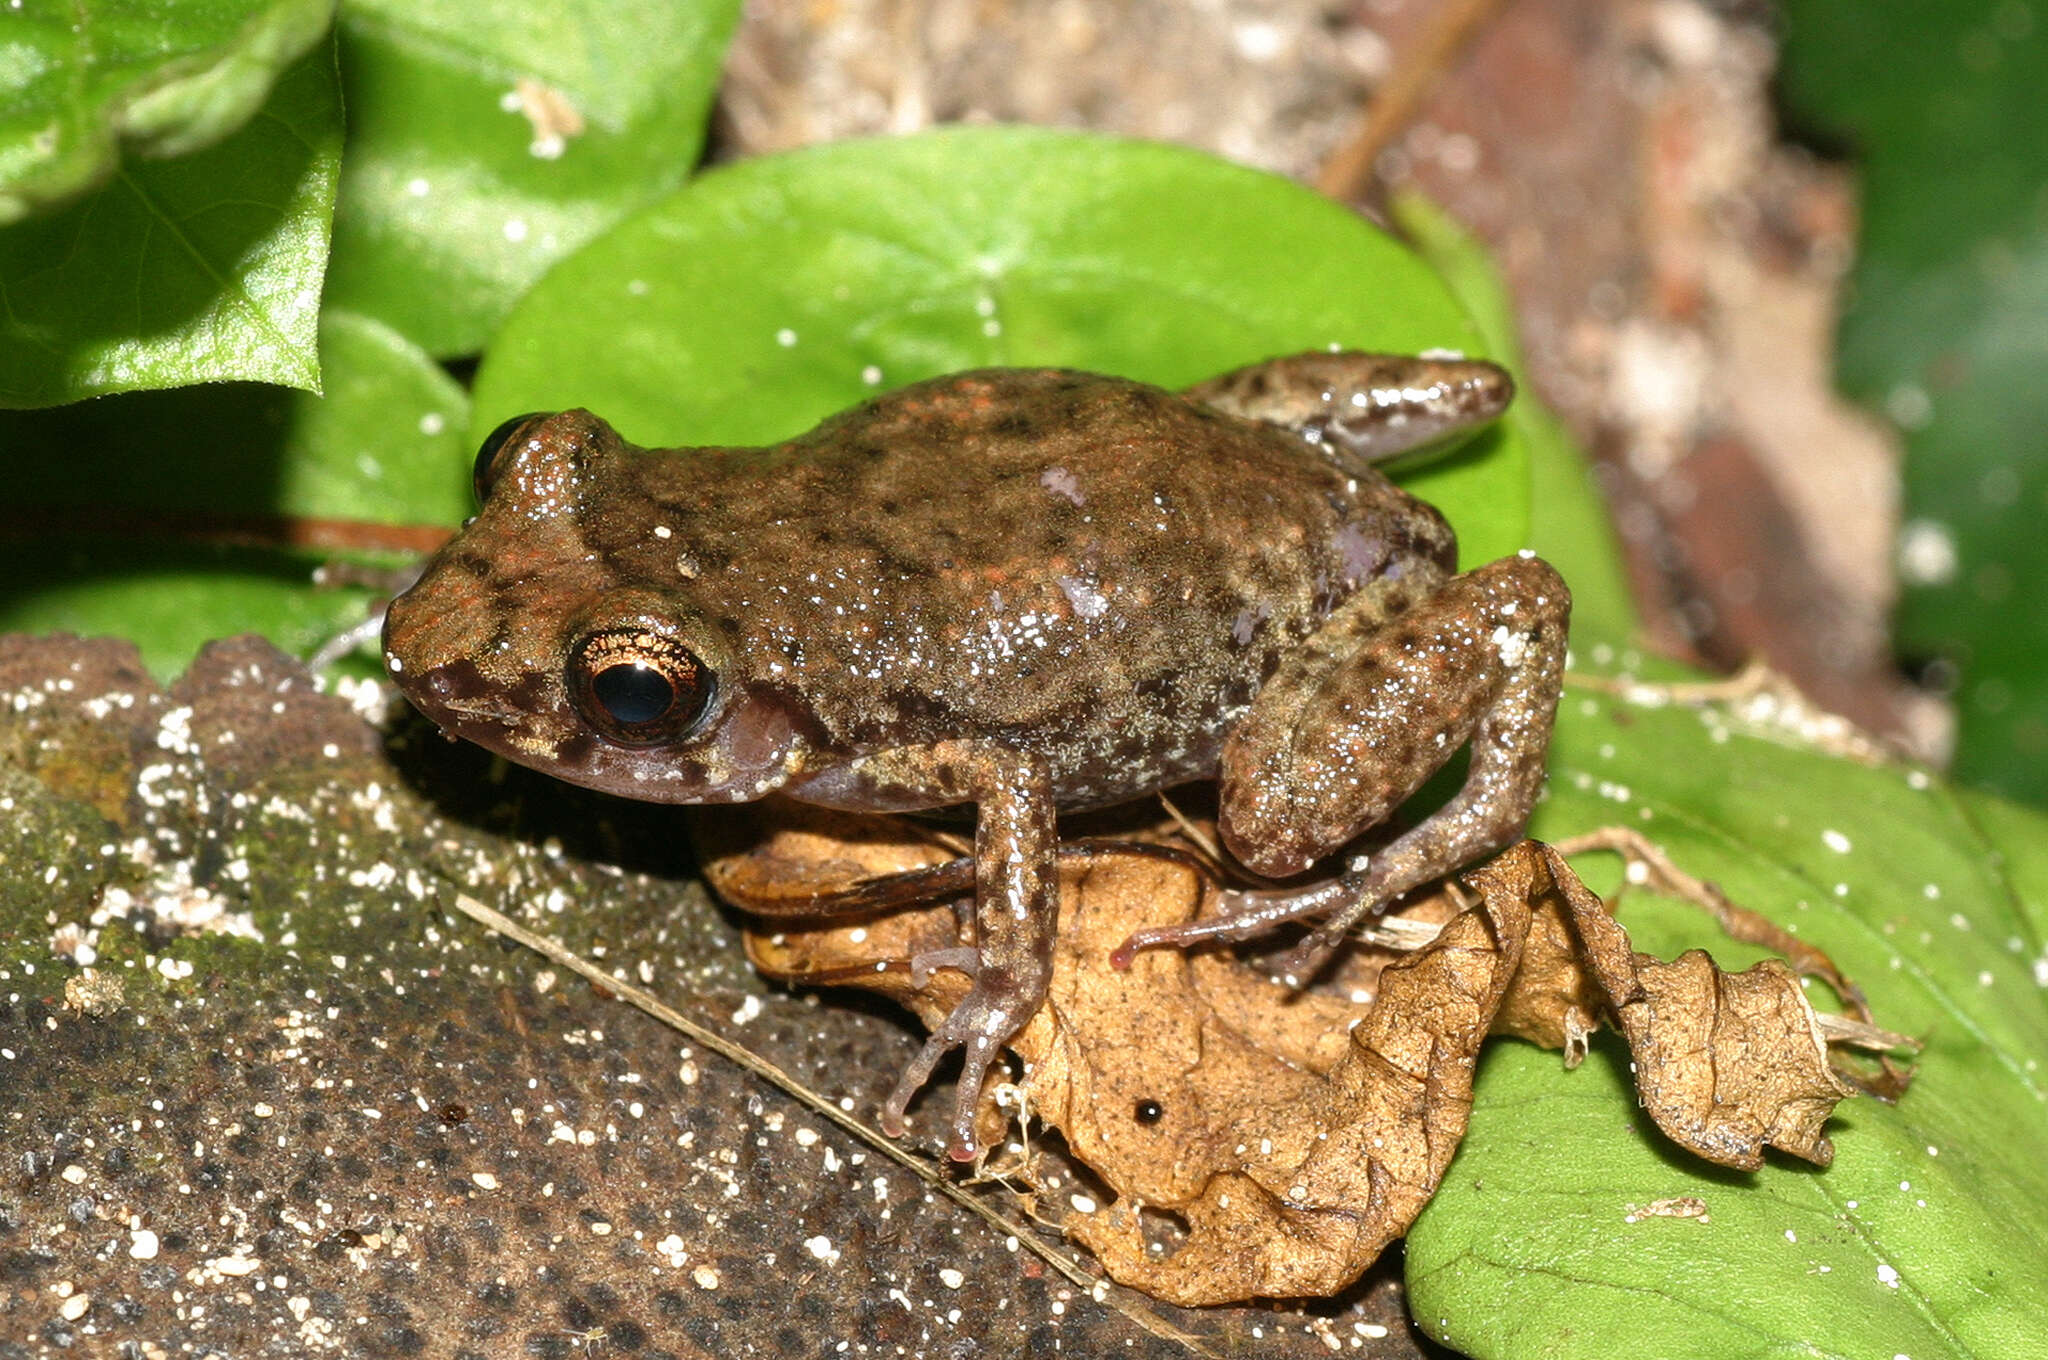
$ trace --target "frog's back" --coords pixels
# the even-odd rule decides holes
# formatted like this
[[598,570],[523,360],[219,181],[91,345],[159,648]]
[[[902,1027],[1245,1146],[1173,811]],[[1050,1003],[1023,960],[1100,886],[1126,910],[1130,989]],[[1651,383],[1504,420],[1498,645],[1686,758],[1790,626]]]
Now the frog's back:
[[[985,735],[1045,750],[1066,803],[1104,801],[1207,769],[1222,731],[1279,659],[1367,578],[1417,555],[1447,560],[1452,541],[1443,521],[1374,474],[1348,473],[1293,433],[1220,413],[1149,385],[1060,370],[979,370],[915,385],[835,417],[803,437],[766,450],[684,450],[644,457],[631,473],[671,537],[647,554],[653,574],[685,561],[692,604],[722,628],[753,676],[779,675],[824,742],[841,751]],[[633,556],[649,549],[643,537],[607,547]]]

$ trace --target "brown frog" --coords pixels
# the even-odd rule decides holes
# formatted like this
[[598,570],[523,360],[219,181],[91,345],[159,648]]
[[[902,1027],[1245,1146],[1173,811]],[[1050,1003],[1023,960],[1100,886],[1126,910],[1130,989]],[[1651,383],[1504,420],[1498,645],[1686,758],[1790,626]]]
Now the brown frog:
[[475,471],[481,511],[391,607],[384,639],[389,672],[414,704],[447,731],[569,781],[636,799],[705,804],[781,795],[834,808],[891,813],[971,804],[975,812],[973,946],[914,961],[969,972],[970,993],[932,1035],[884,1105],[884,1127],[897,1134],[907,1102],[950,1048],[964,1050],[951,1153],[973,1156],[973,1115],[989,1066],[1044,998],[1056,911],[1056,813],[1132,799],[1183,781],[1219,775],[1223,843],[1255,875],[1294,878],[1381,821],[1468,741],[1470,772],[1460,792],[1424,821],[1310,886],[1221,893],[1217,916],[1136,936],[1121,950],[1251,936],[1290,919],[1322,922],[1293,957],[1302,976],[1361,916],[1519,836],[1537,795],[1561,681],[1570,596],[1552,568],[1527,553],[1456,575],[1454,534],[1437,511],[1398,490],[1372,464],[1390,455],[1457,439],[1504,409],[1513,387],[1500,368],[1464,359],[1319,352],[1266,361],[1177,393],[1119,378],[1052,369],[979,370],[921,382],[859,406],[775,447],[640,450],[586,410],[508,420],[481,447]]

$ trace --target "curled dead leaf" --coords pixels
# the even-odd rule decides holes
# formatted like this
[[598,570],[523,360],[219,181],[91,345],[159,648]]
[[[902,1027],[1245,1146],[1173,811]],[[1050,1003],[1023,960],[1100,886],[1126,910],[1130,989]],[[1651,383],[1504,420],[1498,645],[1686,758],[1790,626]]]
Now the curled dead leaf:
[[[1672,1140],[1721,1165],[1754,1169],[1770,1145],[1824,1166],[1833,1153],[1821,1126],[1852,1087],[1830,1067],[1828,1036],[1789,967],[1771,960],[1729,975],[1698,950],[1667,964],[1633,951],[1621,926],[1552,848],[1526,841],[1463,877],[1477,903],[1439,894],[1402,914],[1445,923],[1430,942],[1409,952],[1363,946],[1344,962],[1335,993],[1293,991],[1224,953],[1150,950],[1119,971],[1107,959],[1135,929],[1193,919],[1203,909],[1209,881],[1186,860],[1128,842],[1063,849],[1062,918],[1048,1003],[1010,1045],[1025,1065],[1030,1115],[1054,1128],[1117,1197],[1103,1210],[1069,1213],[1063,1225],[1118,1281],[1182,1306],[1333,1293],[1355,1279],[1428,1203],[1468,1125],[1476,1055],[1487,1033],[1508,1034],[1583,1057],[1591,1030],[1611,1022],[1630,1045],[1643,1105]],[[767,830],[733,819],[711,834],[706,877],[738,905],[776,917],[783,930],[748,937],[756,965],[787,980],[870,987],[906,1004],[929,1024],[948,1013],[968,986],[964,972],[909,963],[963,958],[963,928],[949,906],[901,909],[907,901],[958,898],[972,887],[949,847],[863,819],[797,810]],[[858,924],[798,922],[822,894],[866,908]],[[1177,1246],[1162,1255],[1147,1239],[1160,1214],[1178,1222]],[[988,1106],[981,1134],[997,1134],[1006,1115]]]
[[1658,1199],[1640,1207],[1633,1204],[1626,1206],[1625,1222],[1636,1223],[1644,1218],[1661,1217],[1686,1218],[1705,1224],[1711,1221],[1705,1200],[1691,1196]]

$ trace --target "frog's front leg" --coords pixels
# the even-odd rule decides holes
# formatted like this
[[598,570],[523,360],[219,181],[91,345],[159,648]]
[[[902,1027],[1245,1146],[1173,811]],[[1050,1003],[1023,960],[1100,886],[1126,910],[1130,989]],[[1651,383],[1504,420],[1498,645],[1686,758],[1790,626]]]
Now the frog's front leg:
[[1543,560],[1524,556],[1504,559],[1440,583],[1384,582],[1359,592],[1284,662],[1231,733],[1223,754],[1220,831],[1231,852],[1253,871],[1276,878],[1296,875],[1388,816],[1468,740],[1472,755],[1465,785],[1445,806],[1374,854],[1355,858],[1332,884],[1306,890],[1225,894],[1223,914],[1178,926],[1140,931],[1117,952],[1123,961],[1139,947],[1258,935],[1283,921],[1323,916],[1323,924],[1282,967],[1305,979],[1350,925],[1407,890],[1451,872],[1520,836],[1542,786],[1546,753],[1562,682],[1570,594],[1560,577]]
[[1050,975],[1057,906],[1056,823],[1050,773],[1043,760],[987,741],[940,742],[926,751],[891,753],[896,778],[916,778],[943,797],[976,802],[974,933],[976,955],[970,992],[932,1033],[883,1105],[881,1126],[894,1137],[902,1133],[905,1108],[945,1053],[956,1046],[963,1050],[963,1068],[957,1091],[950,1156],[964,1162],[975,1156],[973,1121],[989,1068],[998,1060],[1004,1043],[1033,1016],[1044,999]]
[[1495,363],[1441,355],[1417,356],[1349,351],[1313,351],[1264,361],[1218,376],[1186,390],[1187,398],[1227,413],[1291,429],[1341,463],[1370,464],[1426,448],[1441,448],[1462,440],[1505,410],[1515,392],[1511,376]]

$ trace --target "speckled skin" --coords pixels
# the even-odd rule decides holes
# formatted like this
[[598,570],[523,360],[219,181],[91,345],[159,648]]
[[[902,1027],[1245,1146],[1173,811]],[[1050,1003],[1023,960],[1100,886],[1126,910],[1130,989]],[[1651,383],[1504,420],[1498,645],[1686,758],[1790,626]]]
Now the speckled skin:
[[[1222,771],[1224,840],[1255,872],[1294,875],[1381,819],[1470,737],[1476,749],[1468,788],[1437,815],[1326,890],[1232,898],[1229,919],[1150,934],[1127,947],[1248,933],[1294,915],[1332,915],[1327,931],[1519,834],[1537,790],[1561,668],[1568,593],[1547,565],[1522,557],[1454,577],[1455,541],[1443,518],[1374,471],[1372,459],[1451,437],[1496,415],[1512,389],[1498,368],[1463,361],[1317,352],[1251,366],[1180,395],[1126,380],[1057,370],[982,370],[917,384],[839,415],[777,447],[638,450],[583,410],[528,421],[481,463],[482,511],[390,608],[387,663],[407,697],[446,729],[565,779],[634,798],[679,802],[746,801],[772,792],[848,810],[898,811],[971,803],[977,807],[976,984],[887,1102],[889,1128],[944,1051],[966,1049],[953,1153],[971,1157],[973,1103],[1002,1043],[1042,1001],[1055,916],[1054,811],[1121,801]],[[610,740],[572,674],[582,638],[682,651],[706,708],[688,727],[653,743]]]

